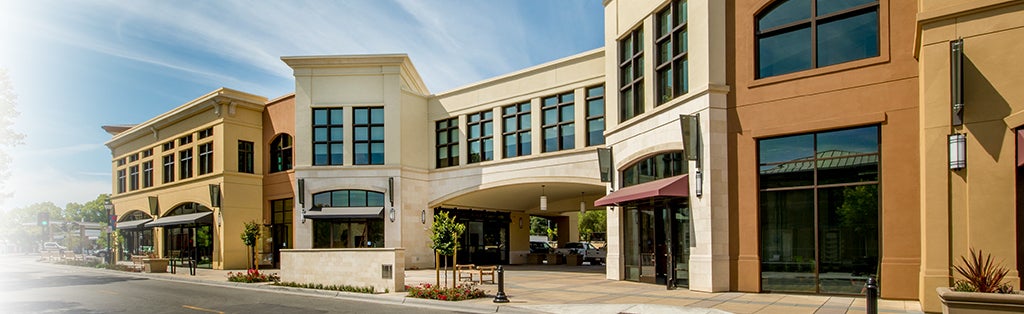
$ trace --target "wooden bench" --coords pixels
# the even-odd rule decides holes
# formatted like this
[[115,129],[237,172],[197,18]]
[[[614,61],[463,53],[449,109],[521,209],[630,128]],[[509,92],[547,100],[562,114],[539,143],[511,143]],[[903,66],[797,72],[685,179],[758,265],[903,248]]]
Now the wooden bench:
[[474,264],[457,264],[453,267],[458,277],[458,280],[461,281],[468,278],[468,281],[473,282],[473,275],[471,271],[476,267]]
[[498,266],[478,266],[477,269],[479,273],[479,281],[481,284],[485,282],[484,276],[489,276],[490,278],[489,280],[491,284],[495,284],[495,272]]

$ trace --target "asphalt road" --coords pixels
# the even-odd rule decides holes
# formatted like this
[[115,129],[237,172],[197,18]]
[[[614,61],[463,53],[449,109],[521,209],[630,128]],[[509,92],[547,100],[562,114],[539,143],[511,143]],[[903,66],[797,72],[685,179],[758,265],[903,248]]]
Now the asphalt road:
[[363,302],[307,295],[300,295],[260,290],[208,285],[195,283],[141,278],[114,274],[82,268],[53,266],[33,262],[37,256],[0,256],[0,313],[244,313],[248,314],[263,313],[453,313],[448,311],[400,305]]

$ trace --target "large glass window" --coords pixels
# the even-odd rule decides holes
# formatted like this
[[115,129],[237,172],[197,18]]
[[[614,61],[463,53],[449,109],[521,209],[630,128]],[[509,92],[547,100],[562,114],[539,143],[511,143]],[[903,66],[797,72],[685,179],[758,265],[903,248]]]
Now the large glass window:
[[879,164],[880,154],[879,127],[867,127],[758,140],[759,168],[762,290],[838,294],[859,294],[867,278],[877,275],[879,256],[878,202]]
[[254,173],[254,143],[248,141],[238,140],[238,171],[244,173]]
[[169,183],[175,180],[174,174],[175,162],[174,153],[167,155],[162,156],[163,162],[163,183]]
[[191,148],[183,150],[179,152],[179,178],[182,179],[191,178],[193,174],[193,152]]
[[543,152],[547,152],[574,149],[575,139],[574,108],[574,94],[571,92],[559,95],[542,98],[542,109],[543,119],[542,123],[543,141]]
[[384,164],[384,109],[381,107],[372,107],[368,108],[356,108],[353,110],[354,118],[353,126],[354,136],[354,164],[359,165],[379,165]]
[[150,161],[146,161],[142,163],[142,187],[147,188],[153,186],[153,162],[151,159]]
[[292,169],[292,138],[287,134],[280,134],[271,142],[271,173],[276,172],[284,171]]
[[134,165],[129,167],[129,190],[132,191],[139,189],[139,165]]
[[126,191],[126,170],[124,169],[121,169],[117,170],[117,192],[120,193],[125,193]]
[[641,26],[619,41],[619,50],[620,54],[619,65],[620,120],[625,121],[644,112],[644,95],[643,78],[644,74],[643,37],[643,30]]
[[688,172],[688,163],[683,159],[683,155],[681,151],[674,151],[659,154],[645,158],[625,168],[622,172],[622,187],[629,186],[685,174]]
[[[352,218],[330,219],[315,219],[313,227],[313,248],[349,248],[372,247],[384,247],[384,232],[383,217],[379,218]],[[315,206],[324,207],[384,207],[384,193],[360,190],[337,190],[314,194],[313,199]]]
[[475,163],[485,161],[493,160],[493,113],[490,110],[473,114],[468,116],[468,153],[469,163]]
[[208,142],[203,144],[198,145],[199,158],[198,163],[198,174],[201,175],[208,174],[213,172],[213,147],[212,143]]
[[687,1],[671,1],[669,6],[656,14],[657,29],[655,42],[657,53],[657,63],[655,68],[657,85],[657,104],[662,104],[678,96],[685,94],[688,90],[688,64]]
[[313,110],[313,165],[343,165],[343,131],[344,127],[343,116],[343,109],[339,108],[319,108]]
[[513,157],[530,155],[532,150],[531,131],[531,111],[529,102],[502,107],[503,130],[504,152],[503,157],[508,158]]
[[599,86],[586,89],[586,118],[587,146],[601,145],[605,143],[605,139],[603,133],[605,129],[605,113],[604,86]]
[[436,122],[436,167],[441,168],[459,165],[459,148],[458,129],[459,125],[458,118],[451,118],[442,120]]
[[879,2],[875,0],[853,0],[835,1],[813,0],[783,0],[775,3],[756,16],[757,77],[761,78],[784,74],[878,56],[880,43],[879,30]]

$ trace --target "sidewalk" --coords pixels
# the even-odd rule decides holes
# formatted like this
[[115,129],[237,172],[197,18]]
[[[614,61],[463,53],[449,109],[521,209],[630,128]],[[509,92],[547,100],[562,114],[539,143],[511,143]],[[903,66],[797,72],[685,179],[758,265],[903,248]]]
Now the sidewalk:
[[[488,313],[501,312],[507,313],[532,312],[597,314],[606,313],[775,313],[795,314],[802,313],[865,313],[865,297],[776,294],[762,294],[735,292],[709,293],[690,291],[686,289],[667,290],[661,285],[622,281],[606,280],[601,266],[583,266],[513,265],[505,267],[505,291],[511,303],[501,304],[493,303],[493,296],[497,291],[497,284],[483,284],[479,286],[491,297],[455,302],[407,298],[401,291],[382,294],[365,294],[272,286],[267,284],[251,284],[227,282],[227,273],[239,270],[222,270],[196,269],[196,276],[190,276],[187,269],[178,269],[177,274],[163,273],[117,273],[157,279],[187,281],[213,285],[219,285],[288,293],[316,294],[324,296],[383,303],[404,304],[466,312]],[[921,313],[919,301],[879,300],[879,313]],[[435,270],[406,270],[406,286],[422,283],[435,283]],[[260,271],[275,273],[275,268]],[[449,270],[449,282],[453,276]]]

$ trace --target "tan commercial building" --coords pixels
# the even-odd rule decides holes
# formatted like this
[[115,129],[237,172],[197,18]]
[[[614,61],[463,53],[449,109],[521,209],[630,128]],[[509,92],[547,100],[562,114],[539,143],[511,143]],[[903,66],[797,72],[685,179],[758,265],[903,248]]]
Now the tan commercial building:
[[121,260],[135,254],[195,260],[198,268],[237,269],[247,267],[247,249],[238,237],[247,221],[261,223],[263,207],[260,197],[249,197],[263,195],[262,160],[254,157],[263,155],[262,113],[267,98],[222,88],[200,97],[140,124],[126,127],[103,127],[114,136],[106,144],[112,151],[112,202],[118,219],[116,227],[123,239],[118,246]]
[[942,308],[934,288],[951,286],[954,273],[949,269],[972,249],[982,251],[1009,269],[1008,281],[1019,290],[1021,272],[1024,268],[1024,182],[1021,167],[1024,163],[1024,91],[1020,87],[1024,80],[1024,65],[1019,53],[1024,50],[1024,5],[1021,1],[951,1],[921,0],[917,23],[916,52],[919,58],[920,138],[920,166],[922,263],[919,278],[919,298],[925,311],[938,312]]

